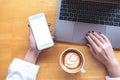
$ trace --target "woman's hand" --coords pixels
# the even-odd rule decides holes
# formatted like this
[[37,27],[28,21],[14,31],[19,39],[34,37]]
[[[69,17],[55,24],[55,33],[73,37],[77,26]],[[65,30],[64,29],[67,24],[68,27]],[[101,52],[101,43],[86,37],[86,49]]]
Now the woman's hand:
[[100,33],[100,34],[95,33],[97,32],[91,31],[93,32],[88,32],[87,37],[86,35],[86,39],[87,39],[89,43],[88,46],[90,50],[92,55],[100,62],[103,64],[104,64],[108,71],[110,76],[116,76],[117,75],[118,77],[118,73],[116,74],[116,70],[117,71],[117,73],[119,69],[119,78],[120,76],[120,67],[118,62],[114,54],[114,52],[110,42],[106,36]]
[[[30,42],[30,49],[33,51],[37,51],[35,52],[40,53],[41,51],[37,49],[36,43],[34,38],[33,33],[31,29],[32,28],[29,28],[30,34],[29,38]],[[51,24],[49,22],[48,25],[50,29]],[[50,32],[52,32],[51,29]],[[29,24],[28,26],[30,27]]]
[[[37,59],[41,51],[42,50],[38,50],[37,47],[33,34],[31,29],[29,25],[28,24],[30,33],[29,39],[30,41],[30,47],[24,59],[24,60],[34,64],[37,62]],[[49,28],[51,25],[52,24],[48,24]]]
[[29,29],[30,33],[29,39],[30,41],[30,50],[35,52],[39,54],[41,51],[37,49],[37,46],[34,38],[33,33],[31,29],[32,28],[29,28],[30,30]]

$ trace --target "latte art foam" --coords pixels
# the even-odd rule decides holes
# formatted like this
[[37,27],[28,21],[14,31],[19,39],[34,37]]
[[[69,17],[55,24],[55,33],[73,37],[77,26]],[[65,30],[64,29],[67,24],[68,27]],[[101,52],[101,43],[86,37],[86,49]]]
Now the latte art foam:
[[79,55],[73,52],[69,52],[71,53],[66,54],[64,58],[64,65],[68,68],[69,68],[73,69],[78,67],[80,62],[80,60]]

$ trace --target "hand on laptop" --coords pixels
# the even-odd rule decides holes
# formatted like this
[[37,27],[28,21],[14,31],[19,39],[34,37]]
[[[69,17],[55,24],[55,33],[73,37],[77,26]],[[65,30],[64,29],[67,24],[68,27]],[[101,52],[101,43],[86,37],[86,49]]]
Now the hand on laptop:
[[[37,49],[37,48],[33,34],[31,28],[29,28],[30,34],[29,38],[30,42],[30,47],[26,55],[25,56],[24,60],[31,63],[35,64],[39,55],[41,51]],[[48,24],[49,28],[51,25],[52,24]],[[52,32],[51,29],[50,32]],[[29,25],[28,24],[28,26],[29,26]]]
[[107,68],[109,75],[109,76],[114,77],[120,77],[120,66],[116,58],[112,47],[110,42],[107,37],[103,34],[99,33],[101,34],[99,34],[93,31],[92,32],[88,32],[86,36],[86,40],[87,39],[89,43],[88,46],[91,52],[91,53],[95,58],[96,59],[100,62]]

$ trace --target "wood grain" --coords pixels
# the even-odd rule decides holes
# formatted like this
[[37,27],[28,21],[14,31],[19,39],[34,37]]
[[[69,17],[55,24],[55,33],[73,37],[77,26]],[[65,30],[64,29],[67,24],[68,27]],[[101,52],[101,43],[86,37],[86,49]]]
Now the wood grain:
[[[56,15],[57,5],[57,0],[0,0],[0,80],[5,80],[6,77],[8,72],[8,68],[12,60],[16,57],[22,59],[23,59],[29,47],[29,28],[27,27],[28,23],[28,16],[38,13],[44,12],[46,15],[47,21],[52,24],[52,29],[53,33],[51,34],[54,34],[54,28]],[[37,63],[40,67],[40,69],[38,73],[37,80],[105,80],[105,75],[107,75],[107,73],[103,65],[99,63],[94,59],[90,53],[88,48],[84,45],[79,45],[67,43],[55,42],[55,46],[51,48],[45,50],[41,53]],[[84,67],[86,71],[86,73],[82,74],[81,73],[73,74],[69,74],[63,71],[59,65],[59,57],[61,53],[64,50],[68,48],[76,48],[80,50],[83,54],[85,58],[85,65]],[[119,50],[115,50],[115,54],[119,62],[120,62],[120,52]]]

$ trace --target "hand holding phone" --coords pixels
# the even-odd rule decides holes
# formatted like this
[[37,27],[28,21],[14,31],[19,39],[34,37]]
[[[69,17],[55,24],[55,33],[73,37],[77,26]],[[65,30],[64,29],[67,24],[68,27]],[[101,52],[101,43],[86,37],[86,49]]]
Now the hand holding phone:
[[31,16],[28,18],[30,26],[32,30],[36,43],[38,50],[42,50],[53,46],[54,44],[53,40],[51,36],[47,22],[45,17],[44,13],[39,13],[41,14],[38,14]]

